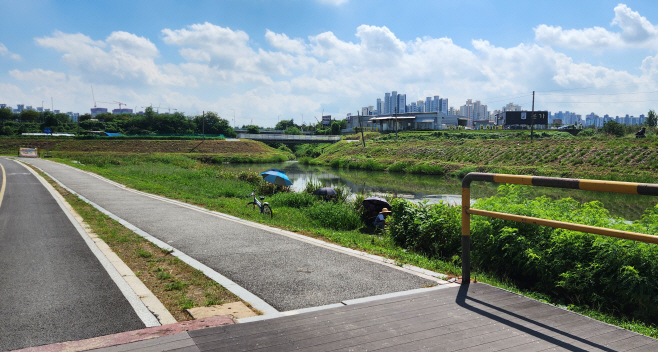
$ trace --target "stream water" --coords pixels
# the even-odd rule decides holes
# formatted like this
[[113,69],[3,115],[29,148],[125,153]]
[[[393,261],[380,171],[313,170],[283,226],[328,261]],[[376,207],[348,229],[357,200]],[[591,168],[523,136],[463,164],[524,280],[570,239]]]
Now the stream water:
[[[461,205],[461,179],[441,176],[397,173],[391,172],[338,169],[327,167],[305,165],[294,162],[258,164],[226,164],[225,167],[236,170],[248,170],[261,172],[274,168],[284,171],[293,183],[292,188],[296,191],[302,191],[309,180],[316,179],[326,186],[345,186],[350,188],[353,193],[367,192],[375,195],[389,193],[413,201],[421,201],[425,200],[432,204],[441,201],[454,205]],[[547,196],[553,198],[560,198],[571,197],[580,202],[599,201],[610,211],[611,215],[621,217],[628,220],[635,220],[640,219],[645,210],[658,204],[658,197],[586,191],[523,186],[528,188],[531,196]],[[497,191],[498,184],[482,182],[473,182],[471,186],[471,202],[480,198],[494,196]]]

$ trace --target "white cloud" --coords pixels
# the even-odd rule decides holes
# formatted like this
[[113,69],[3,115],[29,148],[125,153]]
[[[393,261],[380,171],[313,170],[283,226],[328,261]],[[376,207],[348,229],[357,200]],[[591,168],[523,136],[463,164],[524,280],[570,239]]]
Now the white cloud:
[[13,53],[8,50],[4,44],[0,43],[0,56],[7,56],[14,60],[18,61],[21,60],[21,56],[17,54]]
[[283,33],[279,34],[273,32],[268,29],[266,33],[265,37],[268,43],[274,48],[288,52],[299,54],[304,54],[306,50],[305,44],[302,39],[290,39],[287,35]]
[[543,24],[534,29],[535,33],[535,40],[541,43],[552,46],[583,50],[598,50],[630,47],[656,49],[658,42],[658,28],[652,24],[644,17],[624,4],[620,4],[614,8],[615,16],[611,24],[619,27],[622,32],[613,32],[601,27],[597,27],[582,29],[573,29],[565,30],[558,26],[551,26]]
[[[50,37],[35,38],[40,46],[57,50],[71,72],[56,72],[38,69],[27,71],[11,70],[9,75],[24,94],[40,102],[45,97],[68,94],[73,105],[92,106],[88,83],[93,83],[99,100],[112,101],[117,100],[138,106],[161,104],[190,113],[213,110],[225,116],[232,115],[231,108],[235,109],[238,125],[247,124],[252,117],[255,123],[268,126],[274,125],[276,117],[300,119],[303,112],[307,123],[322,110],[339,118],[364,106],[372,105],[388,91],[407,93],[407,103],[435,95],[449,98],[452,106],[458,107],[467,99],[481,100],[491,110],[499,108],[507,102],[499,100],[491,102],[486,98],[527,94],[533,90],[542,91],[588,87],[605,87],[610,92],[636,92],[639,100],[645,97],[641,91],[658,90],[655,83],[640,85],[644,80],[658,81],[658,55],[637,60],[642,73],[638,75],[577,61],[553,48],[559,46],[606,48],[615,47],[614,40],[623,41],[625,46],[644,46],[655,37],[650,23],[623,5],[616,7],[614,24],[623,30],[615,34],[602,28],[565,31],[558,27],[540,26],[535,31],[539,42],[501,48],[485,40],[473,40],[469,46],[459,46],[449,38],[420,37],[407,42],[401,40],[386,26],[360,25],[351,38],[338,38],[333,32],[311,33],[305,40],[266,30],[264,37],[271,50],[259,48],[246,32],[209,23],[195,24],[179,29],[162,29],[162,41],[178,50],[184,62],[165,57],[149,39],[128,32],[113,32],[105,40],[94,40],[83,34],[54,33]],[[537,101],[539,109],[605,113],[643,113],[628,110],[630,106],[610,97],[583,97],[576,94],[550,97],[539,93]],[[618,90],[608,87],[621,84],[626,85]],[[528,97],[525,101],[514,101],[529,107]]]
[[34,38],[36,42],[41,46],[54,49],[63,53],[62,60],[70,67],[79,73],[90,82],[109,83],[120,85],[151,85],[196,86],[194,78],[184,76],[181,71],[170,67],[163,67],[155,64],[154,59],[158,54],[157,48],[148,39],[124,32],[112,32],[105,41],[96,41],[81,33],[71,34],[55,31],[51,37]]

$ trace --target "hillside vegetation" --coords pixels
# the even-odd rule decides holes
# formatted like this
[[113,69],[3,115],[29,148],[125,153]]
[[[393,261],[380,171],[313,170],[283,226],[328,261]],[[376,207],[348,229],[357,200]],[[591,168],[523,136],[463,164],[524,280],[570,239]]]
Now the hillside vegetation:
[[436,132],[423,134],[403,133],[398,139],[392,134],[367,139],[365,149],[359,141],[345,141],[325,147],[320,155],[314,158],[309,157],[300,159],[303,163],[326,165],[337,167],[417,173],[462,175],[471,171],[529,174],[535,175],[608,179],[630,179],[645,182],[656,182],[655,173],[658,169],[658,138],[653,137],[641,139],[605,137],[574,137],[566,133],[539,133],[540,138],[530,141],[527,132],[497,133],[448,133]]
[[[247,140],[233,141],[227,141],[222,139],[204,140],[170,140],[148,139],[124,139],[102,138],[86,139],[52,138],[47,142],[52,156],[59,157],[80,157],[117,156],[136,156],[155,153],[170,154],[179,154],[211,162],[273,162],[289,160],[295,157],[290,153],[272,148],[260,142]],[[20,147],[40,148],[43,154],[46,149],[46,141],[44,137],[32,138],[13,138],[0,138],[0,155],[16,155]]]

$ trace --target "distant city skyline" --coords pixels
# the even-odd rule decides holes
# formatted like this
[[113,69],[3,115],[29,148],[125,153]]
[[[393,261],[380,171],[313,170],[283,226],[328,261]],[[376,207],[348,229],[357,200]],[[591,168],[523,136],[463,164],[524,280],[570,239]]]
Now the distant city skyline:
[[[580,114],[645,115],[658,101],[658,8],[655,2],[598,0],[535,2],[514,1],[500,2],[431,2],[411,0],[402,5],[389,0],[375,2],[352,0],[262,1],[174,3],[159,7],[145,0],[73,3],[59,0],[44,3],[28,0],[19,2],[5,2],[0,17],[0,103],[47,106],[52,97],[58,111],[88,112],[95,101],[118,102],[122,105],[101,105],[109,109],[160,106],[193,115],[209,110],[231,119],[235,111],[236,123],[274,124],[278,116],[282,119],[318,116],[323,112],[336,116],[356,113],[364,106],[379,110],[376,100],[384,92],[403,94],[405,109],[421,109],[424,97],[448,97],[456,110],[464,108],[482,115],[485,104],[490,114],[511,100],[528,108],[536,90],[536,109],[552,111],[576,111]],[[418,10],[438,16],[435,20],[421,20]]]

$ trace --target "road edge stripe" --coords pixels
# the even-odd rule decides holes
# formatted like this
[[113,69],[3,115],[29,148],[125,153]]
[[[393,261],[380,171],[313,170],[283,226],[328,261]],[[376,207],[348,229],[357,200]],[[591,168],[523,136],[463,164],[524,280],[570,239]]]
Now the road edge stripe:
[[98,210],[162,249],[173,250],[172,255],[177,257],[185,263],[202,272],[211,279],[218,283],[241,299],[247,302],[254,308],[262,312],[263,314],[280,315],[279,311],[257,296],[226,277],[215,271],[211,268],[164,242],[158,239],[93,202],[64,185],[60,181],[37,166],[32,165],[52,179],[65,189],[78,197]]
[[33,170],[22,162],[17,160],[13,160],[24,167],[38,179],[42,185],[46,188],[56,201],[78,232],[92,252],[104,268],[110,277],[115,283],[140,319],[144,323],[146,327],[153,327],[162,325],[157,318],[146,306],[128,283],[78,222],[64,204],[65,200],[46,180]]
[[[6,187],[6,173],[4,168],[1,163],[0,165],[0,169],[2,172],[2,185],[0,188],[0,207],[1,207],[5,191]],[[9,159],[4,159],[7,160]]]

